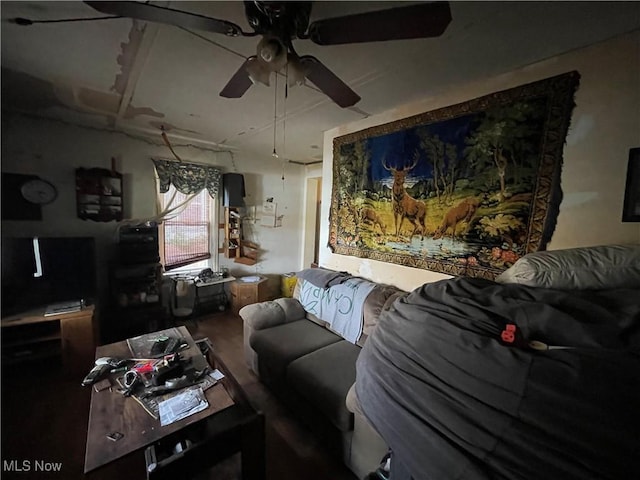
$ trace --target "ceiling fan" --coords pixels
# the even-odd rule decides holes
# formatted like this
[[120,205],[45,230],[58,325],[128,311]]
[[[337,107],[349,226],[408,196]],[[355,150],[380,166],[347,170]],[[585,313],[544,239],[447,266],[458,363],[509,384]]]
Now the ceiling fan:
[[85,1],[89,6],[102,13],[223,34],[229,36],[263,36],[258,44],[256,55],[250,56],[232,77],[219,94],[225,98],[240,98],[255,81],[268,85],[271,73],[282,71],[285,67],[290,85],[303,83],[306,78],[340,106],[345,108],[355,104],[361,99],[352,89],[315,57],[308,55],[298,56],[293,46],[293,39],[308,39],[319,45],[329,45],[435,37],[441,35],[451,21],[451,14],[448,2],[422,3],[363,13],[323,19],[309,23],[313,2],[263,1],[244,1],[246,19],[254,31],[245,33],[240,26],[228,21],[166,7],[132,1]]

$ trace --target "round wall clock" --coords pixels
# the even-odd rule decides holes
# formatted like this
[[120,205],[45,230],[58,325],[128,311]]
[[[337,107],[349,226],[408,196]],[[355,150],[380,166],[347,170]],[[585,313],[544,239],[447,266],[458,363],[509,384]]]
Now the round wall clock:
[[54,201],[57,197],[57,191],[54,185],[42,179],[33,179],[24,183],[21,187],[21,195],[28,201],[35,204],[48,204]]

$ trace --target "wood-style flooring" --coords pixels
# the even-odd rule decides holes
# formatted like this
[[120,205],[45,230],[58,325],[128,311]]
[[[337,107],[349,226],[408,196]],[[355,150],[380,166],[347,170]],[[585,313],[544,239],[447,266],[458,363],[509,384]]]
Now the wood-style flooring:
[[[0,476],[4,479],[107,479],[130,480],[145,479],[144,455],[140,452],[85,476],[83,470],[90,395],[90,389],[79,386],[83,375],[71,375],[53,362],[48,365],[3,368],[1,389],[2,409],[1,425],[2,437],[2,461]],[[358,480],[340,461],[328,455],[321,443],[303,426],[298,423],[245,365],[243,355],[242,320],[228,311],[184,322],[194,338],[208,337],[213,343],[216,350],[248,395],[255,407],[266,415],[266,480]],[[239,479],[239,460],[236,456],[197,477],[202,479],[229,480]],[[55,472],[36,471],[36,461],[61,464],[61,471]],[[21,472],[7,472],[8,461],[18,461],[12,465],[24,466]]]

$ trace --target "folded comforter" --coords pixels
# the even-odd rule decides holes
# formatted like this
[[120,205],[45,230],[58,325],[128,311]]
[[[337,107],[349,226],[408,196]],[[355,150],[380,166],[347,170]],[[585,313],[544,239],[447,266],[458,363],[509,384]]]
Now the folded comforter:
[[[613,479],[640,478],[640,299],[640,291],[628,289],[570,292],[500,284],[480,279],[457,278],[424,285],[396,301],[391,309],[381,315],[378,325],[358,358],[356,391],[364,413],[393,451],[392,480],[407,478],[437,480],[472,479]],[[529,348],[529,340],[538,341],[555,347],[541,351]]]

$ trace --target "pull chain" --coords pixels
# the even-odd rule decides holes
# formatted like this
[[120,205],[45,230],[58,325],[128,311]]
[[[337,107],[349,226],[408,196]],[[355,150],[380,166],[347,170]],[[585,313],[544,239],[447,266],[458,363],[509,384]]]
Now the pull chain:
[[288,62],[285,68],[285,94],[283,110],[284,110],[283,117],[283,143],[282,147],[283,151],[282,166],[282,173],[283,193],[286,185],[284,183],[285,179],[285,169],[286,147],[286,125],[287,113],[286,106],[287,108],[288,90]]
[[278,76],[276,71],[275,77],[274,100],[274,106],[273,129],[274,127],[273,136],[273,151],[272,156],[275,158],[279,158],[276,149],[276,139],[277,117],[277,96]]

